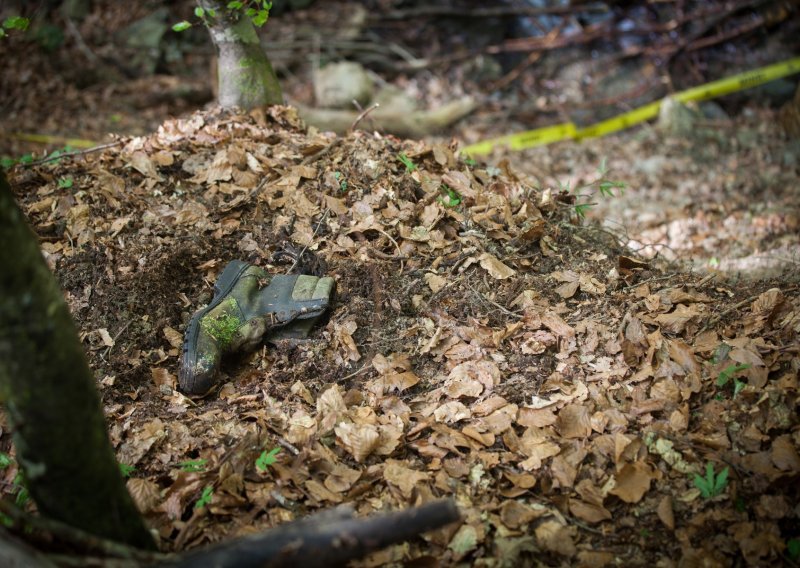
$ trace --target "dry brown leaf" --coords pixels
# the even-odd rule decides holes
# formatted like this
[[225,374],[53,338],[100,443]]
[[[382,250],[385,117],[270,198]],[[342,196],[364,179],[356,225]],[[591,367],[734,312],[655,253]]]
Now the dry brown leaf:
[[288,425],[288,431],[286,437],[289,442],[296,445],[303,446],[309,442],[317,430],[317,423],[315,419],[303,410],[298,410],[290,417]]
[[446,286],[448,282],[447,279],[436,274],[432,273],[426,273],[424,276],[424,280],[428,285],[432,292],[436,293]]
[[406,371],[401,373],[389,373],[383,377],[383,381],[386,392],[402,392],[410,388],[419,383],[420,379],[416,374],[410,371]]
[[579,280],[581,291],[591,294],[598,295],[603,295],[606,291],[606,286],[596,278],[589,274],[585,273],[580,273]]
[[155,385],[159,387],[166,386],[173,390],[176,388],[177,382],[176,376],[171,374],[167,369],[158,367],[156,368],[151,368],[151,376]]
[[521,503],[516,500],[505,500],[500,508],[500,519],[506,526],[512,529],[517,529],[549,513],[547,509],[540,505],[536,508]]
[[339,444],[352,455],[357,462],[362,463],[378,447],[380,440],[380,435],[376,426],[369,424],[362,424],[358,425],[346,422],[341,422],[335,426],[334,430]]
[[176,349],[181,349],[183,342],[183,336],[177,331],[171,327],[167,326],[162,329],[162,332],[170,345]]
[[336,493],[342,493],[349,490],[358,480],[361,476],[361,472],[355,469],[350,468],[340,463],[336,463],[331,470],[326,476],[324,482],[325,487],[329,490]]
[[428,481],[429,477],[427,473],[415,470],[408,467],[402,462],[390,459],[386,461],[383,475],[385,480],[392,485],[398,487],[405,498],[411,498],[412,494],[417,485]]
[[144,515],[146,515],[154,511],[161,501],[161,490],[157,483],[139,477],[128,479],[126,484],[128,491],[133,499],[139,512]]
[[650,487],[651,482],[655,477],[653,470],[649,465],[642,461],[638,461],[631,464],[625,464],[615,477],[616,481],[616,485],[610,492],[618,497],[627,503],[635,503],[639,502]]
[[506,265],[493,255],[489,253],[483,253],[478,258],[481,267],[485,269],[494,278],[500,280],[506,279],[516,274],[516,271]]
[[556,423],[556,427],[560,434],[565,438],[586,438],[592,433],[591,422],[589,411],[585,406],[577,404],[570,404],[561,409],[558,414]]
[[339,503],[343,500],[342,496],[328,489],[325,485],[314,479],[309,479],[304,484],[305,488],[313,498],[320,502],[326,501],[333,503]]
[[773,464],[780,470],[796,474],[800,473],[800,456],[790,436],[788,435],[783,435],[778,437],[773,441],[770,454]]
[[154,162],[143,152],[139,151],[134,153],[130,156],[129,163],[131,167],[146,177],[159,181],[163,179],[158,173]]
[[670,530],[675,530],[675,521],[672,501],[672,497],[667,495],[661,499],[657,508],[657,515],[666,528]]
[[594,504],[575,499],[569,499],[569,505],[570,513],[580,519],[589,523],[595,524],[612,518],[611,512],[601,505]]
[[464,404],[458,401],[450,401],[436,408],[433,414],[437,422],[454,423],[471,417],[471,412]]
[[574,537],[575,529],[567,526],[555,520],[546,520],[537,526],[534,532],[541,547],[548,551],[570,558],[576,554],[577,550],[574,541]]
[[676,334],[683,332],[689,322],[697,318],[701,315],[700,309],[694,304],[687,306],[679,303],[673,312],[659,315],[654,319],[662,326],[665,331]]

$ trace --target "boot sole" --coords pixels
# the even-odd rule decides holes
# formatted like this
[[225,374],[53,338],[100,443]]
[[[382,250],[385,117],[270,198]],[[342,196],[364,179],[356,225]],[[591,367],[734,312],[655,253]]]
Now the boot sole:
[[189,369],[194,369],[196,364],[196,345],[200,327],[200,320],[210,311],[219,305],[232,289],[245,271],[250,265],[242,261],[235,260],[228,263],[216,281],[214,287],[214,296],[209,305],[195,313],[190,320],[186,330],[182,347],[182,361],[179,374],[179,382],[181,389],[188,393],[197,394],[194,390],[194,379],[186,375]]

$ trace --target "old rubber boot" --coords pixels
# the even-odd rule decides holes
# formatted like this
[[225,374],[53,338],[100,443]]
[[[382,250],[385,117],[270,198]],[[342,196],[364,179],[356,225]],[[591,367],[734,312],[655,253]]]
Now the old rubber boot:
[[264,270],[241,261],[232,261],[225,268],[215,283],[214,296],[210,304],[194,314],[185,333],[182,358],[179,375],[179,383],[182,390],[190,394],[204,394],[215,384],[222,355],[242,348],[253,347],[258,344],[266,330],[265,319],[255,317],[254,309],[257,303],[260,286],[259,280],[267,281],[268,275]]
[[335,289],[335,280],[330,277],[319,278],[308,275],[280,275],[274,277],[269,286],[261,292],[261,302],[265,309],[280,321],[289,321],[286,325],[273,329],[268,336],[268,340],[289,339],[298,339],[307,337],[311,329],[320,318],[329,305]]
[[216,382],[222,356],[230,352],[253,350],[268,331],[285,325],[308,325],[308,330],[329,306],[334,286],[333,279],[302,275],[282,275],[273,277],[268,287],[262,289],[261,285],[269,280],[269,275],[262,269],[240,261],[232,261],[225,268],[215,283],[215,292],[211,303],[193,316],[185,334],[179,380],[181,389],[190,394],[205,394]]

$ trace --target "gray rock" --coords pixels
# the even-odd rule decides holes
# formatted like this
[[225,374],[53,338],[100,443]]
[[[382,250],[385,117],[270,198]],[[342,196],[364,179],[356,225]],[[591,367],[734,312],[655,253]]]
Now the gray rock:
[[657,125],[661,129],[669,134],[680,136],[688,136],[692,135],[698,120],[702,119],[702,114],[698,111],[670,97],[662,101],[659,113]]
[[373,82],[363,67],[359,63],[345,61],[326,65],[315,74],[314,87],[317,106],[322,108],[353,109],[353,100],[357,101],[360,105],[365,106],[371,101],[373,93]]

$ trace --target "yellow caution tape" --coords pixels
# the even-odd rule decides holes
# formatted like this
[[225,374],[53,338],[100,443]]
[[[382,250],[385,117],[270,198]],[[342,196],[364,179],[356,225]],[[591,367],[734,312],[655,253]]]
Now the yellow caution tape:
[[15,132],[10,134],[11,138],[33,143],[46,145],[53,144],[61,144],[77,148],[92,148],[100,144],[91,140],[72,138],[54,135],[50,135],[32,134]]
[[670,98],[681,102],[702,101],[747,89],[790,75],[800,72],[800,56],[779,63],[738,74],[683,91],[604,121],[580,129],[571,122],[541,128],[479,142],[463,148],[462,152],[468,155],[478,155],[487,154],[496,147],[503,146],[515,151],[568,139],[582,140],[587,138],[603,136],[627,128],[656,117],[664,100]]

